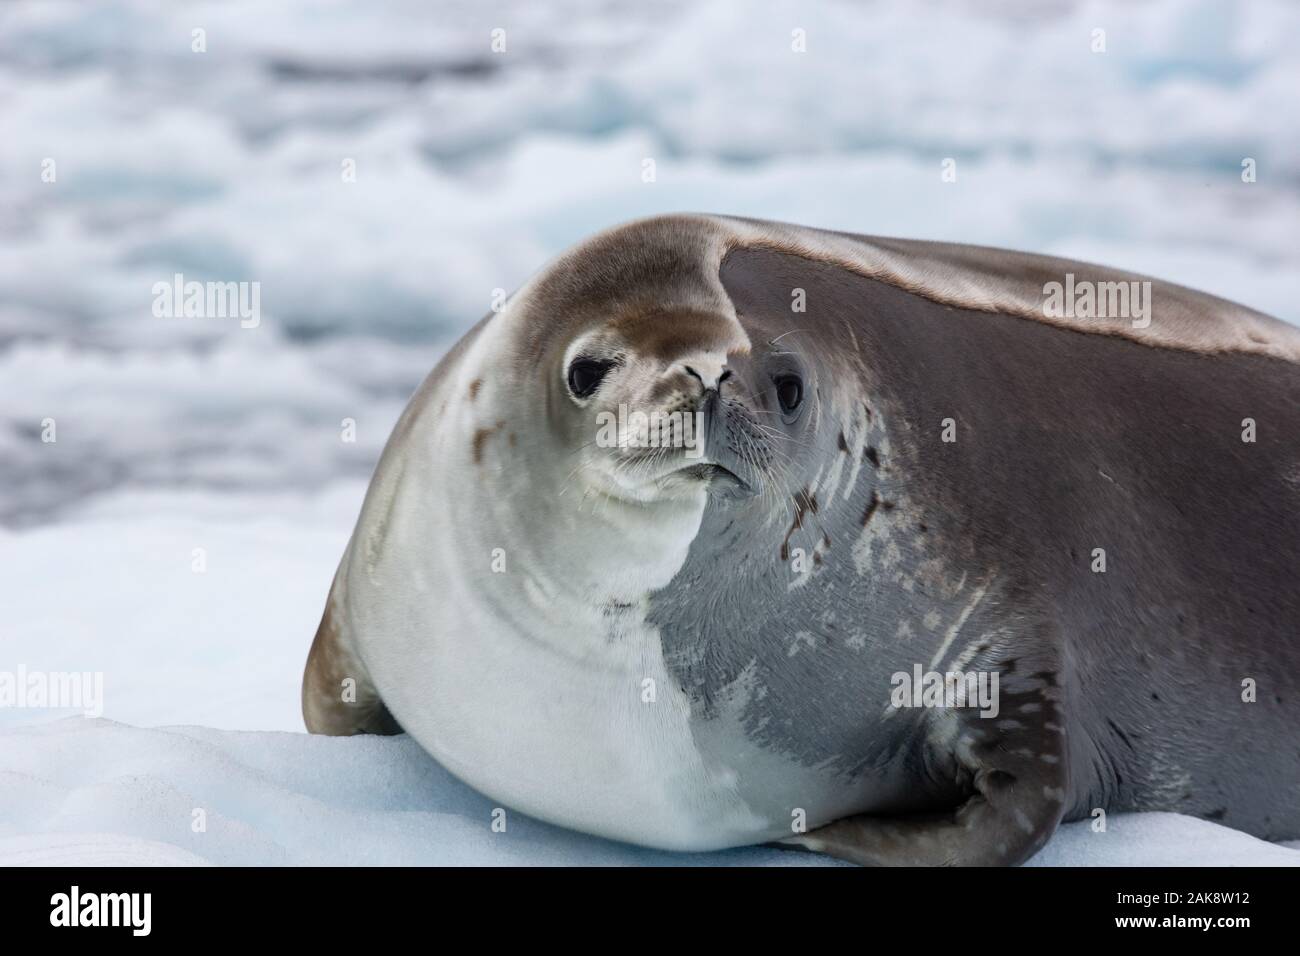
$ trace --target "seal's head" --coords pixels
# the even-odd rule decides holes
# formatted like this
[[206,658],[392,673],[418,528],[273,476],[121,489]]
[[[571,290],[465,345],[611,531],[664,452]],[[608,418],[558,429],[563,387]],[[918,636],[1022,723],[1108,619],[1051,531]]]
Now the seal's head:
[[756,362],[751,346],[734,335],[734,324],[725,317],[685,309],[615,316],[571,339],[557,369],[552,370],[553,386],[565,396],[557,409],[585,479],[605,494],[646,500],[695,494],[702,489],[721,498],[743,498],[771,490],[791,452],[808,393],[803,363],[797,354],[765,349]]
[[787,339],[788,329],[758,329],[741,322],[717,279],[722,250],[693,250],[680,222],[649,221],[616,230],[583,244],[528,285],[511,305],[519,367],[527,367],[535,393],[531,407],[548,415],[548,426],[571,460],[568,481],[587,492],[642,503],[708,496],[718,500],[741,500],[758,496],[785,497],[816,399],[814,364]]

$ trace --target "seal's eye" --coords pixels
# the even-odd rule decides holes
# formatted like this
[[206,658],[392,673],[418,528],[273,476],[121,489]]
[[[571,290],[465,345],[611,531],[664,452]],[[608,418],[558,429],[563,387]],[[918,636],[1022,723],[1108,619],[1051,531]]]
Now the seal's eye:
[[803,381],[796,375],[788,374],[777,378],[775,383],[778,400],[783,411],[787,414],[794,412],[802,402],[803,396]]
[[574,396],[578,398],[585,398],[591,395],[599,386],[605,376],[615,363],[614,362],[580,357],[574,360],[568,371],[568,385]]

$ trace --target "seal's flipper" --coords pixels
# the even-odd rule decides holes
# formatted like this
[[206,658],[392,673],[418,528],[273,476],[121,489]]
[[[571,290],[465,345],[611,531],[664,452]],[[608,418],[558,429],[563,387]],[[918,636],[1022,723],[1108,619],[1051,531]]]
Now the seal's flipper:
[[959,722],[955,751],[947,756],[960,774],[969,776],[972,795],[953,811],[892,817],[858,816],[841,819],[811,832],[781,841],[864,865],[944,865],[957,866],[1012,865],[1024,862],[1041,848],[1053,834],[1066,809],[1068,772],[1065,739],[1055,704],[1055,676],[1045,671],[1036,676],[1048,685],[1040,691],[1001,694],[1004,713],[1015,713],[1014,718],[984,720],[970,711],[955,719]]
[[302,688],[302,710],[308,732],[335,736],[363,734],[392,735],[402,733],[402,729],[386,708],[360,659],[347,640],[336,610],[335,593],[332,589],[306,664]]
[[990,779],[1003,781],[974,795],[952,814],[881,818],[866,816],[845,818],[809,833],[783,841],[863,865],[936,865],[969,866],[1007,865],[1021,863],[1040,849],[1055,830],[1060,818],[1060,804],[1028,792],[1035,784],[1020,780],[1008,781],[1006,771],[995,770],[981,772],[986,788]]

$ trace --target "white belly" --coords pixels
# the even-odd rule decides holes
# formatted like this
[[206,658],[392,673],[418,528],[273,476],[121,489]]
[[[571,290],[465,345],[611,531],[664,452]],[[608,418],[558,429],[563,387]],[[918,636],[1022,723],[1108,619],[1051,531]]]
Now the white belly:
[[404,728],[455,775],[504,805],[546,820],[594,834],[668,849],[708,849],[759,842],[779,833],[782,823],[757,816],[737,792],[737,775],[725,766],[706,766],[691,737],[688,701],[665,671],[657,633],[643,624],[613,636],[600,653],[561,657],[552,641],[503,632],[500,621],[483,620],[462,606],[456,612],[468,626],[434,639],[394,640],[391,631],[379,647],[363,650],[380,693]]
[[[757,842],[788,831],[788,819],[772,821],[754,812],[738,792],[737,775],[721,758],[703,759],[691,735],[688,700],[665,671],[658,631],[644,622],[646,595],[668,583],[683,563],[703,515],[705,495],[655,509],[609,501],[588,502],[582,492],[561,487],[575,466],[566,455],[549,462],[553,441],[521,430],[512,454],[519,467],[497,468],[467,460],[477,414],[466,407],[467,382],[457,380],[444,387],[450,408],[415,420],[399,454],[379,468],[345,564],[349,631],[379,693],[400,724],[455,775],[505,806],[589,833],[671,849],[709,849]],[[505,574],[488,569],[494,552],[509,553]]]

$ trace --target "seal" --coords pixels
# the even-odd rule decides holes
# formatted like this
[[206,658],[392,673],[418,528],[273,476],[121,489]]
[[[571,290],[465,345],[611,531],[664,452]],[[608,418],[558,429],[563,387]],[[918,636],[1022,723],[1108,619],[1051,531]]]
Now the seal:
[[1085,263],[979,247],[871,238],[719,216],[673,215],[634,222],[596,235],[560,256],[458,342],[419,388],[389,438],[336,576],[305,672],[302,710],[313,733],[408,732],[455,775],[494,799],[539,818],[606,837],[686,851],[776,841],[868,864],[1017,864],[1040,848],[1061,822],[1122,810],[1170,810],[1212,819],[1267,839],[1300,838],[1300,588],[1300,331],[1263,314],[1186,288]]

